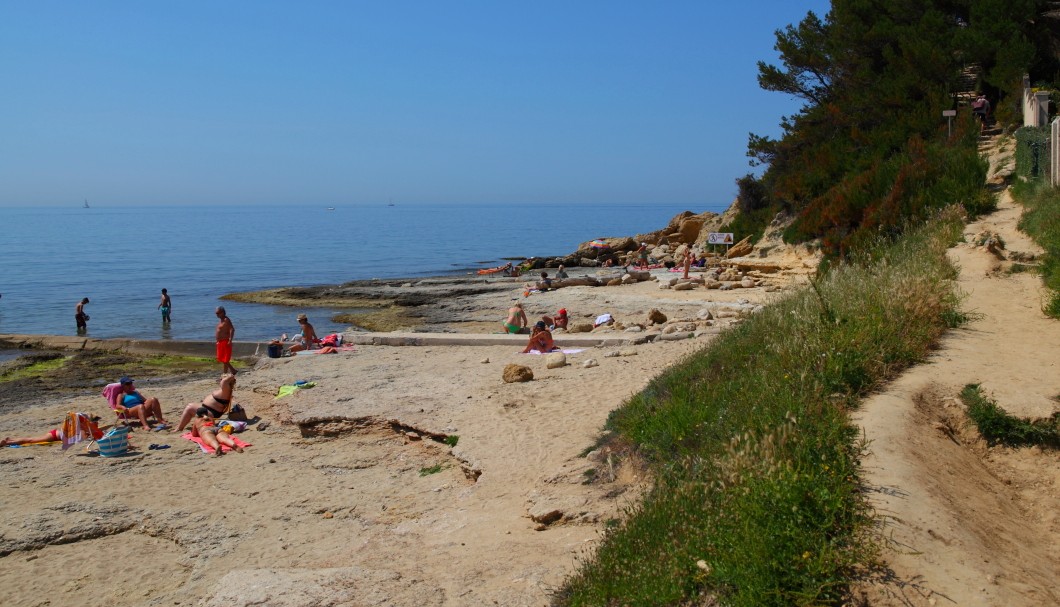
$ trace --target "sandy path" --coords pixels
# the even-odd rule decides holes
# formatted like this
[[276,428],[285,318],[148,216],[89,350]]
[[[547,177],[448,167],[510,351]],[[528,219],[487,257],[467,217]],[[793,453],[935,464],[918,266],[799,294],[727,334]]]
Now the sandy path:
[[[865,403],[857,419],[871,443],[871,453],[864,463],[874,505],[886,518],[882,534],[890,543],[885,555],[891,577],[868,584],[865,591],[872,605],[984,605],[1031,606],[1060,604],[1060,552],[1060,523],[1056,515],[1060,505],[1060,457],[1054,450],[991,448],[969,427],[958,394],[967,383],[981,384],[984,392],[1012,415],[1044,418],[1060,408],[1060,323],[1043,315],[1040,277],[1032,273],[1006,273],[1009,263],[966,241],[949,252],[960,268],[959,287],[968,296],[963,308],[978,316],[964,327],[950,332],[925,364],[913,368]],[[1003,235],[1008,251],[1041,252],[1016,226],[1020,211],[1006,191],[997,212],[965,227],[966,240],[985,229]]]

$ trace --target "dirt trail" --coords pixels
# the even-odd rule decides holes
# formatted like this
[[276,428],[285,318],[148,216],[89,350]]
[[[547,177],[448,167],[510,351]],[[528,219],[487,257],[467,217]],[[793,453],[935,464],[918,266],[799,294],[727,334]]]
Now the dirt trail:
[[[969,424],[958,394],[966,384],[980,384],[986,395],[1011,414],[1023,417],[1045,417],[1060,409],[1060,322],[1043,315],[1041,278],[1032,272],[1010,273],[1011,263],[972,243],[974,236],[986,230],[1002,236],[1008,252],[1040,254],[1040,249],[1016,228],[1021,210],[1006,190],[1000,193],[998,211],[965,227],[965,241],[948,252],[960,269],[959,288],[967,295],[963,308],[974,315],[970,323],[948,334],[926,363],[909,370],[880,393],[866,400],[856,420],[871,443],[864,471],[876,510],[885,518],[881,530],[889,545],[884,555],[888,572],[861,588],[869,605],[984,605],[1031,606],[1060,604],[1060,556],[1055,548],[1060,544],[1060,456],[1054,451],[987,446]],[[1007,144],[987,149],[993,174],[1011,171]]]

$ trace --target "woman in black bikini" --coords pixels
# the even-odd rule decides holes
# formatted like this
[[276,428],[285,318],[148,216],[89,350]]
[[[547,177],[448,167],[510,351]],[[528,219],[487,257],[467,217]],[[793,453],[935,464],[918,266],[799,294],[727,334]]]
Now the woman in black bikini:
[[224,415],[230,410],[236,381],[236,375],[226,374],[221,377],[219,388],[204,398],[201,403],[191,403],[187,405],[183,413],[179,424],[175,431],[181,432],[196,414],[196,410],[200,407],[206,408],[210,418],[217,419]]

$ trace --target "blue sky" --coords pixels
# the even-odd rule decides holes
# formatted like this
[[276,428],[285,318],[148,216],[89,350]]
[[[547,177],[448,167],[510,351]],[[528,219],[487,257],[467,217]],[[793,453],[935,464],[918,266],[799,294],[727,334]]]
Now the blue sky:
[[826,14],[828,2],[768,0],[743,2],[501,1],[281,2],[266,1],[68,2],[0,0],[0,206],[72,205],[87,197],[94,206],[209,204],[375,204],[391,199],[399,203],[641,203],[684,204],[695,211],[730,203],[735,194],[734,179],[750,171],[745,153],[748,132],[776,135],[779,118],[798,110],[798,100],[757,88],[756,61],[775,61],[773,31],[800,20],[808,10]]

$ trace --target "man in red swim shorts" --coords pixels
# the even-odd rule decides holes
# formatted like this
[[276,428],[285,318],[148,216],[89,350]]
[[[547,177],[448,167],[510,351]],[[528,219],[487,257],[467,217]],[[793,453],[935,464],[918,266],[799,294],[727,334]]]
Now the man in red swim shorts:
[[215,330],[216,350],[216,359],[223,364],[223,373],[235,375],[237,370],[231,365],[232,348],[235,332],[234,326],[230,318],[227,317],[224,307],[217,307],[215,313],[219,320],[219,322]]

